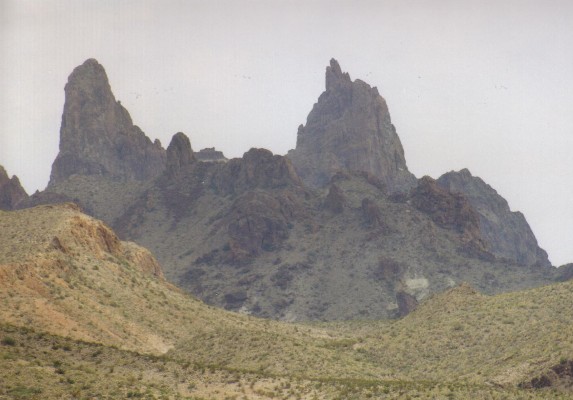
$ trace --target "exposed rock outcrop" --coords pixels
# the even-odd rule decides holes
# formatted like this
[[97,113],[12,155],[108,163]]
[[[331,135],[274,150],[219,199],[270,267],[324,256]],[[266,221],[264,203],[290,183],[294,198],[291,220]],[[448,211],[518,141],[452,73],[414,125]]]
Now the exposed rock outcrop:
[[28,198],[28,195],[21,185],[17,175],[10,178],[4,168],[0,165],[0,210],[12,210]]
[[197,160],[205,162],[225,162],[229,160],[224,156],[223,152],[215,150],[215,147],[206,148],[194,153]]
[[550,368],[545,374],[535,377],[528,382],[524,382],[518,385],[520,388],[533,389],[554,388],[552,389],[562,391],[569,394],[573,392],[573,360],[562,359],[560,363]]
[[288,236],[289,226],[297,217],[301,208],[295,197],[282,194],[274,196],[260,192],[247,192],[236,200],[232,207],[231,213],[227,218],[228,233],[230,239],[229,244],[230,250],[229,261],[241,263],[258,255],[262,252],[275,250]]
[[326,70],[326,91],[322,93],[309,115],[306,124],[298,129],[296,149],[289,151],[288,157],[292,159],[298,173],[308,185],[321,187],[328,183],[331,177],[339,170],[364,171],[372,174],[382,180],[391,192],[407,190],[415,185],[415,178],[407,169],[403,148],[392,123],[386,102],[379,94],[377,89],[360,80],[352,81],[347,73],[343,73],[337,61],[332,59]]
[[372,200],[368,198],[364,198],[361,203],[361,207],[364,218],[366,224],[371,227],[383,227],[383,222],[380,209],[376,203]]
[[405,316],[416,309],[418,305],[418,302],[415,296],[404,291],[398,291],[396,294],[396,299],[398,307],[398,313],[399,317]]
[[167,149],[167,173],[173,176],[178,175],[180,171],[196,161],[196,159],[191,147],[189,139],[185,134],[180,132],[174,135]]
[[224,164],[219,172],[213,176],[213,185],[217,188],[220,193],[228,194],[237,193],[256,188],[263,189],[273,189],[285,187],[292,185],[300,186],[302,183],[289,159],[283,156],[275,155],[267,149],[255,149],[253,148],[244,154],[242,158],[236,158],[231,160]]
[[497,193],[493,188],[478,177],[473,177],[467,168],[457,172],[450,172],[443,175],[437,180],[437,184],[451,192],[463,194],[469,201],[477,213],[482,237],[486,243],[489,250],[496,256],[505,258],[526,266],[536,265],[548,267],[550,263],[546,252],[540,248],[535,237],[522,213],[511,211],[506,200]]
[[479,237],[479,218],[466,197],[459,193],[452,193],[437,184],[435,180],[430,177],[426,176],[419,180],[418,186],[413,190],[410,197],[412,205],[418,209],[428,214],[437,225],[448,229],[452,229],[460,233],[470,233]]
[[346,199],[343,192],[340,187],[335,184],[331,184],[329,191],[323,203],[323,208],[335,214],[342,213],[346,204]]
[[53,164],[48,188],[66,179],[73,174],[105,176],[120,180],[145,180],[153,178],[161,174],[165,167],[165,151],[157,139],[154,144],[138,127],[134,125],[128,112],[114,96],[111,90],[105,70],[95,59],[89,59],[73,70],[69,77],[65,89],[65,101],[60,132],[60,142],[59,153]]
[[419,210],[429,215],[436,224],[447,229],[453,230],[459,233],[463,246],[461,249],[469,255],[484,258],[491,258],[491,255],[481,235],[479,216],[472,206],[467,198],[462,193],[453,193],[438,185],[435,180],[427,176],[425,176],[418,181],[418,186],[410,193],[410,200],[413,206]]
[[573,263],[569,263],[569,264],[564,265],[557,268],[556,273],[556,280],[564,282],[564,281],[573,280]]

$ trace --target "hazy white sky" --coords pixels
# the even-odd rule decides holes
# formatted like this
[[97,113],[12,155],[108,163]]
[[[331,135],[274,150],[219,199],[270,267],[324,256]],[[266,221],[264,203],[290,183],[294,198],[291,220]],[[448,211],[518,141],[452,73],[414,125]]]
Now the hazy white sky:
[[295,146],[297,129],[324,88],[324,70],[332,56],[353,79],[359,78],[377,87],[387,103],[405,149],[408,165],[413,174],[437,177],[446,171],[466,168],[481,177],[507,199],[512,209],[523,211],[540,243],[556,266],[573,260],[573,111],[573,2],[568,0],[373,0],[278,0],[172,1],[128,0],[0,0],[0,163],[11,173],[19,176],[28,193],[46,187],[51,165],[57,153],[65,84],[72,69],[88,58],[96,58],[106,69],[114,94],[129,111],[133,119],[152,140],[158,137],[166,148],[173,133],[185,131],[195,149],[215,146],[229,157],[241,155],[251,147],[264,147],[282,155]]

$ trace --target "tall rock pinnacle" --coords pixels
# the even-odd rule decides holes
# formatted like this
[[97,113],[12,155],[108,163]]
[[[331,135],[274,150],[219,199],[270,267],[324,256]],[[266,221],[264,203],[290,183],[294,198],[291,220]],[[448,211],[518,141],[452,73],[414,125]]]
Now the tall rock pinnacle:
[[65,88],[65,101],[60,132],[60,146],[59,153],[53,164],[49,186],[64,180],[73,174],[105,176],[120,180],[143,180],[150,179],[162,173],[165,167],[165,151],[157,140],[154,144],[138,127],[134,125],[128,112],[114,96],[111,90],[105,70],[95,59],[89,59],[72,71]]
[[337,61],[332,59],[326,70],[325,83],[326,91],[322,93],[308,116],[306,125],[299,126],[296,148],[288,153],[299,175],[308,184],[314,186],[324,186],[337,171],[342,170],[366,171],[381,179],[387,186],[390,191],[404,191],[416,185],[416,179],[407,169],[403,148],[391,120],[385,100],[379,95],[378,90],[359,80],[352,81],[348,73],[343,73]]

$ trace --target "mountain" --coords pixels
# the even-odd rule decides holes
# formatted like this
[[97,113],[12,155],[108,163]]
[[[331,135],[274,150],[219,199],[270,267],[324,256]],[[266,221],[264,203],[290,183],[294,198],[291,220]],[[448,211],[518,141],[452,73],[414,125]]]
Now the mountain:
[[[188,137],[180,132],[174,135],[166,151],[136,128],[113,96],[102,66],[90,59],[74,70],[67,84],[59,154],[52,168],[52,179],[46,191],[32,195],[21,207],[72,200],[85,212],[104,221],[122,237],[149,248],[161,263],[166,279],[212,305],[257,316],[292,321],[399,317],[407,314],[432,293],[443,291],[465,281],[489,295],[552,283],[555,274],[524,220],[517,221],[501,197],[477,182],[475,190],[486,199],[477,203],[475,195],[426,176],[417,180],[407,169],[403,149],[391,121],[386,103],[376,89],[359,80],[352,81],[334,59],[326,70],[326,91],[322,93],[297,137],[297,147],[286,156],[276,155],[265,149],[250,149],[242,157],[229,160],[212,148],[194,152]],[[490,210],[502,221],[516,221],[508,237],[508,227],[489,223]],[[522,243],[509,250],[510,244],[521,237]],[[149,159],[142,171],[138,163]]]
[[390,191],[406,191],[415,185],[416,179],[407,169],[403,148],[392,123],[386,102],[380,95],[377,89],[360,80],[352,81],[348,73],[343,73],[338,62],[332,58],[326,72],[325,83],[326,91],[322,93],[307,118],[306,125],[301,125],[298,130],[296,148],[287,154],[304,182],[312,186],[324,187],[329,182],[331,177],[338,171],[362,171],[372,174],[382,181]]
[[27,192],[23,189],[17,176],[9,177],[5,169],[0,165],[0,210],[11,210],[16,208],[21,203],[28,198]]
[[573,316],[562,308],[573,300],[573,281],[488,297],[464,283],[423,300],[417,309],[400,320],[367,320],[297,325],[259,319],[213,308],[183,293],[164,279],[159,264],[147,250],[132,243],[122,242],[107,225],[80,212],[74,204],[59,204],[0,213],[0,373],[2,398],[151,398],[155,397],[194,398],[244,397],[257,399],[276,398],[457,398],[557,399],[570,397],[573,383],[570,367],[573,356],[573,343],[568,339]]

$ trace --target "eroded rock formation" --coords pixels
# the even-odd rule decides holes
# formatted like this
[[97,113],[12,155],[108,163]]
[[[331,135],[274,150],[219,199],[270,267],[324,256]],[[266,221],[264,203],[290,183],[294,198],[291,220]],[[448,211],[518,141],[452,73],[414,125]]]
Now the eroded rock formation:
[[21,185],[17,175],[10,178],[4,168],[0,165],[0,210],[12,210],[28,198],[28,195]]
[[481,234],[491,252],[497,256],[511,260],[521,265],[536,265],[548,267],[550,263],[546,252],[540,248],[534,235],[523,214],[519,212],[512,212],[506,200],[502,197],[489,185],[484,182],[481,178],[472,176],[469,170],[465,169],[458,172],[450,172],[443,175],[437,180],[437,184],[451,192],[463,194],[476,211],[479,218]]
[[105,70],[95,59],[89,59],[72,71],[65,88],[65,101],[60,132],[60,142],[59,153],[53,164],[48,188],[75,174],[107,176],[120,180],[146,180],[160,175],[165,167],[165,151],[158,141],[152,142],[138,127],[134,125],[128,112],[114,96],[111,90]]
[[301,125],[298,130],[296,148],[288,153],[300,176],[308,185],[320,187],[326,185],[334,174],[339,170],[362,171],[370,173],[382,180],[390,191],[404,191],[415,185],[415,178],[407,169],[403,148],[391,120],[387,105],[376,89],[361,80],[352,81],[348,73],[343,73],[337,61],[332,59],[326,70],[326,91],[322,93],[308,116],[306,125]]

